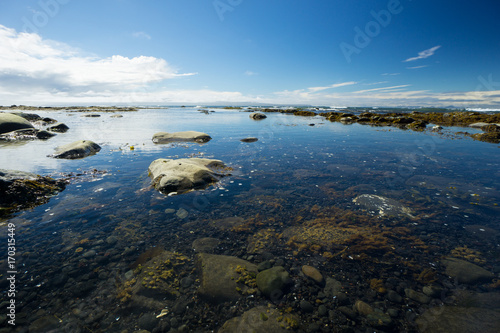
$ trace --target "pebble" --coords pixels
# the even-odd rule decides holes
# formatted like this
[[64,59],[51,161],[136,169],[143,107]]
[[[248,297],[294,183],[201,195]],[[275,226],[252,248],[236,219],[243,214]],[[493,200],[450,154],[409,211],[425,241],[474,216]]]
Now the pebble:
[[308,277],[315,281],[316,283],[321,284],[322,284],[324,280],[322,274],[317,269],[313,267],[308,265],[304,265],[303,267],[302,265],[302,272]]
[[431,298],[424,294],[408,288],[406,289],[405,290],[405,296],[409,298],[420,303],[425,304],[429,303],[431,300]]
[[355,302],[354,308],[359,314],[367,316],[368,315],[374,312],[373,308],[368,304],[360,300],[359,300]]
[[388,300],[395,303],[401,303],[403,299],[398,293],[393,290],[389,290],[386,297],[387,297]]
[[168,208],[167,210],[166,208],[164,212],[167,214],[172,214],[176,212],[176,210],[171,208]]
[[83,255],[84,258],[90,258],[95,256],[96,255],[96,251],[94,250],[90,250],[86,252]]
[[318,312],[319,316],[323,317],[324,316],[328,315],[328,310],[326,306],[322,304],[318,308]]
[[183,208],[181,208],[177,211],[176,215],[177,217],[182,219],[186,218],[189,214],[188,211]]

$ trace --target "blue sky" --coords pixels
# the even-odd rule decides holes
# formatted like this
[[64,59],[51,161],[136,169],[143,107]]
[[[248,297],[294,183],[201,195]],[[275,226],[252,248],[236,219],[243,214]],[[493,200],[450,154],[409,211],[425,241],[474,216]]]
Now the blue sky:
[[498,17],[500,3],[479,0],[472,3],[463,1],[393,0],[373,1],[351,0],[272,0],[146,0],[62,0],[14,1],[0,0],[0,104],[30,104],[43,105],[68,104],[191,104],[238,103],[305,104],[335,106],[419,106],[500,107],[500,21]]

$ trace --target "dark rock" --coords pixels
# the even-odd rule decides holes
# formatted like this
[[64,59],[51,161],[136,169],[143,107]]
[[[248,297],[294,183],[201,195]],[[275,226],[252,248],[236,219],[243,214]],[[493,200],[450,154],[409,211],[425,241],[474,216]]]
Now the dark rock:
[[32,322],[29,326],[29,332],[32,333],[43,333],[55,330],[59,330],[57,329],[60,328],[60,323],[58,319],[54,316],[46,316],[39,318]]
[[250,137],[242,139],[239,141],[243,142],[250,143],[258,141],[258,138],[253,137]]
[[471,333],[475,332],[488,333],[497,333],[500,326],[500,310],[467,307],[447,306],[442,306],[429,309],[416,319],[416,323],[420,333],[427,333],[456,332]]
[[58,132],[63,133],[67,132],[69,129],[69,128],[66,124],[62,123],[58,123],[51,126],[47,127],[47,130],[54,132]]
[[318,307],[318,315],[322,317],[327,316],[328,314],[328,310],[326,306],[322,304]]
[[300,307],[303,312],[307,313],[311,313],[315,310],[314,309],[313,305],[309,302],[305,300],[301,300],[300,303]]
[[270,261],[265,261],[261,262],[258,266],[258,270],[259,272],[262,271],[272,268],[272,265]]
[[374,327],[380,327],[380,328],[393,326],[392,325],[392,320],[390,316],[386,314],[381,312],[375,311],[367,316],[367,320],[368,324]]
[[403,299],[397,292],[393,290],[389,290],[386,296],[387,299],[392,302],[397,303],[401,303]]
[[145,313],[138,319],[138,323],[139,327],[146,330],[151,331],[156,327],[157,323],[158,320],[156,318],[154,314],[150,313]]
[[220,242],[218,239],[209,237],[204,237],[206,238],[200,238],[195,240],[192,244],[192,248],[195,252],[212,253],[216,249]]
[[256,120],[261,120],[267,118],[267,116],[265,114],[257,112],[254,112],[249,115],[250,118]]

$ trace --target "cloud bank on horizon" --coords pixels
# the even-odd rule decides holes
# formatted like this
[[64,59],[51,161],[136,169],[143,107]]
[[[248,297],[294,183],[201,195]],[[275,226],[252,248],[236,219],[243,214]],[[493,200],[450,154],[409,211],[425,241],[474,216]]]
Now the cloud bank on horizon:
[[[120,3],[124,16],[106,31],[95,29],[73,37],[79,26],[71,11],[89,10],[90,4],[71,2],[60,6],[57,13],[46,13],[48,20],[42,26],[24,30],[16,23],[6,24],[7,15],[0,15],[0,104],[54,105],[59,104],[180,104],[241,103],[370,106],[415,106],[500,107],[500,83],[495,81],[498,71],[492,67],[478,66],[488,61],[470,61],[464,67],[457,66],[455,46],[446,42],[452,32],[448,21],[439,26],[429,21],[429,26],[441,31],[421,39],[404,40],[398,39],[402,29],[412,25],[414,6],[425,8],[425,4],[393,0],[386,4],[363,4],[361,8],[320,0],[314,5],[290,4],[290,17],[286,20],[277,14],[283,9],[277,4],[270,5],[262,12],[262,1],[250,3],[245,2],[225,13],[222,21],[218,12],[207,13],[203,5],[189,7],[182,3],[169,4],[169,11],[163,11],[151,4],[145,4],[139,9],[126,2]],[[337,47],[344,42],[350,42],[355,31],[362,31],[370,41],[347,63]],[[151,18],[141,20],[136,12],[141,10],[168,16],[162,22]],[[273,17],[275,25],[263,21],[262,25],[244,24],[255,21],[256,15]],[[12,8],[22,13],[40,13],[22,4],[11,4]],[[388,18],[386,13],[394,1],[398,3],[398,14]],[[363,10],[372,15],[373,21],[364,22],[360,17]],[[57,29],[58,19],[69,28],[69,34]],[[125,31],[127,14],[137,20]],[[102,15],[107,18],[116,9],[106,2],[109,12],[103,11]],[[278,42],[275,38],[279,23],[285,24]],[[289,23],[291,17],[299,17],[306,22]],[[192,15],[192,20],[185,22],[181,13]],[[426,26],[415,26],[413,31],[420,33]],[[318,24],[324,15],[327,23]],[[388,42],[391,48],[381,48]],[[477,51],[478,58],[486,55]],[[377,24],[377,18],[386,20]],[[243,21],[252,16],[253,21]]]

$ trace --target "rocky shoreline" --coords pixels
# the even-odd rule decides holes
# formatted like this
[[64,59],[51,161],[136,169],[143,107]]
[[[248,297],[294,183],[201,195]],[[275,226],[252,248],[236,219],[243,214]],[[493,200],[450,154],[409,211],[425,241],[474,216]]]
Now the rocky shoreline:
[[[483,225],[465,227],[438,203],[426,201],[420,204],[415,195],[412,199],[360,193],[356,186],[340,191],[345,198],[341,205],[332,206],[331,201],[337,195],[334,184],[330,189],[323,186],[316,193],[300,187],[300,176],[286,192],[259,188],[248,203],[244,196],[234,202],[222,202],[209,211],[189,219],[185,208],[165,208],[159,204],[168,195],[180,194],[207,187],[230,175],[231,169],[219,160],[189,158],[154,160],[149,167],[152,189],[145,213],[134,207],[135,196],[117,210],[96,216],[104,205],[87,202],[62,214],[82,215],[79,222],[50,237],[38,236],[36,231],[23,244],[22,262],[30,273],[19,277],[22,290],[19,294],[18,332],[153,332],[344,332],[416,332],[469,331],[494,332],[500,325],[500,266],[497,247],[500,233]],[[319,115],[331,121],[396,127],[421,131],[429,124],[461,126],[482,122],[479,128],[492,128],[495,133],[499,115],[457,114],[390,114],[330,112]],[[0,191],[8,201],[4,215],[48,201],[51,196],[63,190],[70,176],[58,180],[31,174],[0,170]],[[211,138],[207,133],[190,132],[160,133],[164,143],[179,142],[206,143]],[[285,110],[297,116],[318,116],[316,112],[308,110]],[[85,213],[94,212],[91,217],[108,226],[93,228]],[[90,142],[82,157],[97,153],[99,149]],[[275,109],[262,109],[259,114],[284,111]],[[263,116],[250,116],[248,120],[259,119],[266,121]],[[1,279],[0,286],[5,289],[7,280]],[[248,137],[245,142],[254,142],[259,139]],[[285,198],[290,200],[289,206],[284,207]],[[0,333],[11,331],[0,327]]]

